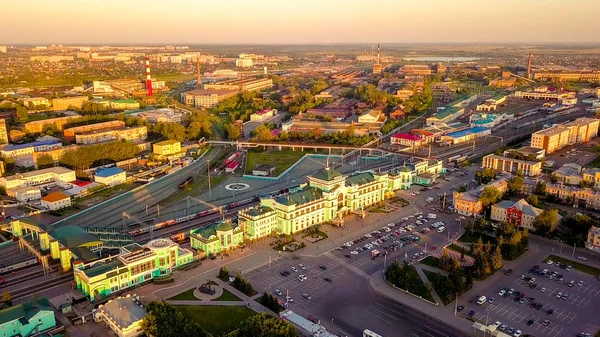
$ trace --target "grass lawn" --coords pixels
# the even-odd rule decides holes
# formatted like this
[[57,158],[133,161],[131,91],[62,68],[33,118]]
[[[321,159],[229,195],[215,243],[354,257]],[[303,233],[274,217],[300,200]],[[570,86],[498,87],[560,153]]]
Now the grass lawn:
[[563,263],[567,265],[571,265],[573,268],[578,270],[589,274],[595,276],[599,276],[600,274],[600,269],[572,260],[564,258],[555,255],[551,255],[544,259],[544,262],[551,260],[555,262],[559,262]]
[[219,297],[211,301],[241,301],[241,299],[226,289],[223,289],[223,294]]
[[240,323],[252,316],[257,315],[254,311],[245,307],[235,306],[177,306],[187,318],[198,323],[209,333],[213,336],[223,336],[239,328]]
[[245,173],[248,174],[252,174],[253,169],[263,164],[273,164],[276,166],[275,170],[272,174],[272,176],[277,176],[283,172],[295,163],[306,154],[306,152],[286,150],[281,151],[255,152],[248,152]]
[[195,288],[191,288],[193,289],[188,290],[177,295],[173,297],[166,299],[169,300],[199,300],[193,294]]
[[480,233],[474,233],[466,232],[460,237],[459,237],[458,241],[465,243],[475,243],[477,242],[479,238],[481,238],[483,242],[483,244],[487,244],[488,240],[489,241],[493,244],[495,243],[496,239],[493,237]]
[[414,266],[408,266],[408,271],[406,274],[408,280],[410,280],[407,286],[408,289],[403,289],[413,294],[421,297],[431,302],[435,302],[428,288],[423,281],[417,272]]
[[427,256],[426,258],[420,261],[423,264],[436,268],[440,268],[439,259],[431,256]]

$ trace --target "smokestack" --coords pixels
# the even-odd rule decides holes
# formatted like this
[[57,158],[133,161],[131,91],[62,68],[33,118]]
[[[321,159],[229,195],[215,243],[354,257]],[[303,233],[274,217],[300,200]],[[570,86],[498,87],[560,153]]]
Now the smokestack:
[[531,64],[533,55],[530,51],[528,59],[528,63],[526,77],[529,79],[531,79]]
[[149,96],[153,96],[152,82],[151,78],[150,65],[149,58],[147,55],[145,59],[146,73],[146,79],[147,95]]
[[378,43],[377,58],[377,64],[380,64],[380,46]]
[[200,89],[202,88],[201,68],[200,63],[200,54],[198,54],[197,59],[197,88]]

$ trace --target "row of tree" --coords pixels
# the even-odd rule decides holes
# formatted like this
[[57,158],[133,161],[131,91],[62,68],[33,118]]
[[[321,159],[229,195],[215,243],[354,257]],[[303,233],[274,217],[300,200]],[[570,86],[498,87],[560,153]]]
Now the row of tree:
[[60,160],[60,163],[65,166],[75,170],[84,170],[94,166],[104,165],[132,158],[139,154],[140,148],[135,144],[125,140],[91,145],[90,146],[80,147],[74,150],[66,151]]
[[503,267],[503,260],[500,244],[497,244],[493,250],[492,247],[491,242],[488,241],[487,245],[484,246],[481,238],[480,238],[475,246],[471,246],[474,259],[473,272],[475,277],[484,278]]
[[276,313],[282,312],[283,308],[276,297],[270,294],[265,291],[258,301],[262,305]]
[[355,134],[354,127],[350,126],[346,131],[325,134],[323,130],[319,128],[306,132],[293,131],[289,132],[281,132],[277,135],[273,135],[269,127],[262,125],[254,130],[252,135],[256,141],[267,142],[284,142],[293,141],[300,142],[315,141],[330,144],[350,145],[359,146],[366,144],[374,140],[377,136],[365,135],[359,136]]

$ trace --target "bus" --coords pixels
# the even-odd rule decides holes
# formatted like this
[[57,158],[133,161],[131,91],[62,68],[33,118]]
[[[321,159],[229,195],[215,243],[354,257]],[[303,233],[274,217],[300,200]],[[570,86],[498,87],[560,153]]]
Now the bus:
[[368,329],[365,329],[363,332],[363,337],[383,337],[383,336],[376,333]]

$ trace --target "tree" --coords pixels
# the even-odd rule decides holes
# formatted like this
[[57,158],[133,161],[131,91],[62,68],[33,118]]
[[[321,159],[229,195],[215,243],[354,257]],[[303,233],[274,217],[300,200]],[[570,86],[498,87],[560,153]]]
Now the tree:
[[2,302],[8,304],[9,306],[12,305],[12,297],[10,293],[6,291],[5,290],[2,294]]
[[533,195],[528,196],[526,200],[531,206],[536,207],[538,206],[539,202],[538,198],[537,196],[532,194]]
[[552,184],[553,182],[553,184],[558,182],[558,176],[556,174],[552,173],[550,176],[550,180]]
[[45,154],[38,156],[36,161],[38,169],[42,169],[47,168],[54,167],[55,162],[54,161],[54,160],[51,155],[46,154]]
[[231,140],[239,140],[241,137],[240,129],[235,125],[233,124],[228,124],[225,128],[226,133],[228,138]]
[[543,181],[538,181],[535,188],[534,193],[538,195],[543,196],[546,194],[546,183]]
[[16,115],[18,118],[20,122],[25,122],[29,119],[29,115],[28,110],[24,107],[19,105],[19,106],[16,107]]
[[147,305],[145,309],[147,313],[146,316],[142,322],[142,329],[145,334],[155,337],[180,337],[184,336],[205,337],[209,337],[208,333],[201,328],[199,324],[192,321],[187,318],[175,307],[167,303],[159,302],[152,302]]
[[524,183],[523,178],[520,176],[515,176],[508,180],[508,190],[511,195],[513,195],[521,191],[522,186],[523,188]]
[[465,185],[460,185],[457,190],[459,193],[463,193],[466,192],[467,188]]
[[487,184],[491,182],[492,180],[496,178],[496,170],[495,170],[491,168],[484,168],[484,169],[477,171],[475,176],[475,180],[480,184]]
[[298,333],[294,325],[283,320],[269,315],[265,313],[261,313],[250,318],[242,322],[240,327],[233,335],[233,337],[297,337]]
[[265,126],[261,125],[254,130],[254,135],[257,141],[271,141],[272,139],[271,131]]
[[538,215],[533,224],[539,234],[543,235],[547,235],[555,230],[559,223],[559,217],[558,212],[555,208],[551,210],[545,210],[540,214]]
[[227,268],[225,267],[221,267],[218,276],[218,278],[226,282],[228,282],[230,276]]
[[162,123],[157,123],[154,127],[154,132],[160,134],[163,138],[171,140],[175,140],[181,142],[185,141],[186,135],[186,129],[183,125],[175,123],[164,123],[160,122]]
[[499,244],[497,244],[493,253],[491,257],[491,263],[494,270],[498,270],[502,268],[503,267],[503,263],[501,249]]
[[479,201],[481,202],[483,208],[486,209],[501,199],[503,195],[501,191],[490,186],[491,187],[488,187],[484,188],[479,197]]
[[192,139],[198,139],[202,131],[202,124],[199,122],[194,121],[190,123],[186,129],[186,138],[191,140]]
[[283,308],[280,304],[278,300],[273,295],[269,294],[265,291],[262,297],[260,297],[259,301],[262,305],[276,313],[282,312]]
[[587,239],[588,232],[593,225],[597,222],[585,214],[577,214],[573,216],[565,219],[564,218],[563,225],[571,231],[571,235],[567,236],[567,240],[569,244],[574,244],[578,246],[583,247]]

